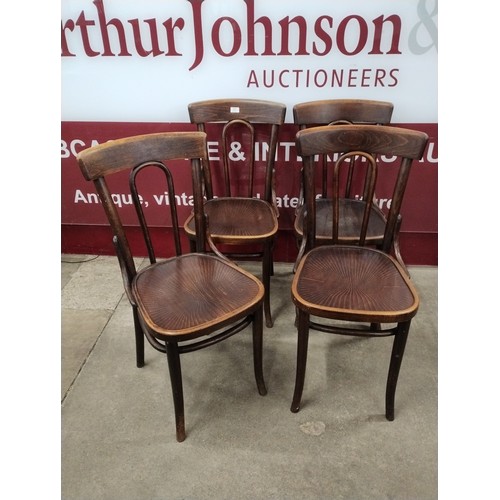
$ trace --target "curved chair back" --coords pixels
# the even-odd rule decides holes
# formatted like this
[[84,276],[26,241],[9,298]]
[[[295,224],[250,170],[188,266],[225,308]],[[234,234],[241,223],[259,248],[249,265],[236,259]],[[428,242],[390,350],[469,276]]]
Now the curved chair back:
[[316,232],[316,211],[314,179],[315,175],[315,156],[323,154],[335,158],[334,165],[333,189],[334,197],[332,220],[332,241],[337,244],[339,221],[341,217],[339,206],[339,182],[341,167],[353,158],[362,158],[364,164],[368,166],[365,170],[365,177],[363,198],[364,210],[363,221],[360,227],[360,245],[364,244],[370,213],[370,207],[378,173],[377,155],[383,155],[399,158],[399,168],[392,194],[392,202],[386,222],[383,243],[381,249],[388,253],[391,248],[404,195],[410,172],[412,161],[421,158],[429,137],[422,132],[396,127],[382,127],[374,125],[333,125],[305,129],[298,132],[296,138],[298,153],[303,157],[306,199],[306,234],[308,248],[315,246]]

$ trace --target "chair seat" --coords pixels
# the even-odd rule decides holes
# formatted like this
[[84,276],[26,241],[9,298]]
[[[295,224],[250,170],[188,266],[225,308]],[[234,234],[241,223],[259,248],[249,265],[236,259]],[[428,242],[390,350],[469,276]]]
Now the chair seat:
[[364,247],[331,245],[317,247],[308,252],[299,265],[292,284],[292,296],[296,306],[305,310],[311,314],[323,317],[350,321],[385,322],[399,322],[411,319],[417,312],[419,301],[417,292],[401,267],[392,257],[380,251]]
[[[275,235],[278,229],[278,221],[273,208],[267,201],[255,198],[215,198],[205,202],[205,211],[208,217],[208,223],[213,241],[227,243],[236,242],[241,243],[247,240],[252,243],[263,241]],[[193,238],[195,234],[194,217],[192,214],[186,221],[185,230],[189,237]]]
[[133,284],[133,292],[139,309],[150,329],[158,337],[181,337],[179,341],[197,337],[213,331],[219,323],[222,327],[227,321],[232,322],[248,314],[263,299],[264,291],[262,283],[256,278],[242,269],[218,257],[205,254],[187,254],[158,263],[138,272]]
[[[344,243],[354,243],[358,241],[362,222],[365,203],[359,200],[343,198],[339,200],[339,239]],[[332,235],[333,215],[332,200],[320,198],[316,200],[316,237],[320,240],[332,240]],[[372,205],[370,217],[367,232],[366,241],[372,244],[381,243],[383,239],[386,221],[382,212],[376,207]],[[294,228],[296,234],[301,238],[303,237],[303,225],[305,205],[300,207],[295,219]]]

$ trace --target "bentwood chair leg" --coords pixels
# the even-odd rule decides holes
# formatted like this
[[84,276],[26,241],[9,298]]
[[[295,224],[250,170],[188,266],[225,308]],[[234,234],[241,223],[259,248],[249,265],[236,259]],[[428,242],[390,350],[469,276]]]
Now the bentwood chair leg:
[[270,258],[270,276],[274,276],[274,257],[273,257],[275,246],[276,240],[274,237],[271,243]]
[[262,272],[263,283],[265,291],[264,300],[264,309],[266,324],[267,328],[272,328],[273,325],[273,321],[271,313],[270,300],[270,280],[273,265],[272,264],[272,241],[264,243],[263,267]]
[[177,343],[166,343],[166,351],[168,362],[173,397],[176,425],[176,437],[178,442],[184,441],[186,436],[185,431],[184,409],[183,392],[180,356]]
[[259,394],[263,396],[267,394],[263,373],[263,311],[261,306],[255,311],[252,325],[253,345],[254,372]]
[[294,413],[298,412],[300,408],[300,405],[304,384],[307,356],[309,331],[309,314],[299,309],[298,312],[298,333],[297,356],[296,379],[292,404],[290,410]]
[[387,420],[394,421],[395,393],[399,374],[408,335],[411,321],[402,323],[398,324],[398,330],[395,335],[393,345],[389,370],[386,389],[386,416]]
[[301,238],[300,245],[298,250],[298,254],[295,261],[293,269],[293,273],[295,273],[300,262],[305,252],[306,242],[305,238]]
[[134,328],[135,332],[136,354],[136,367],[141,368],[145,365],[144,350],[144,335],[139,319],[137,309],[134,305],[132,308],[133,312]]
[[402,216],[400,213],[397,218],[395,233],[393,244],[394,254],[398,262],[404,270],[409,278],[411,277],[407,267],[403,260],[401,253],[400,246],[400,241],[399,237],[402,220]]

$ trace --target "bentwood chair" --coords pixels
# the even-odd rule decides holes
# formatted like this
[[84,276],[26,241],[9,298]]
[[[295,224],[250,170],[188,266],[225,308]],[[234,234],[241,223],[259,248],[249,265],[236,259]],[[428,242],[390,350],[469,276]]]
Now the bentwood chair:
[[[293,109],[294,122],[300,130],[316,126],[346,124],[359,124],[386,125],[390,123],[393,111],[393,104],[389,102],[360,99],[332,99],[305,102],[296,104]],[[355,242],[359,234],[359,229],[363,214],[359,209],[363,207],[359,202],[361,185],[356,162],[351,159],[351,165],[343,179],[343,194],[340,200],[340,209],[341,213],[339,231],[339,237],[342,242],[349,243]],[[330,190],[329,173],[331,164],[324,155],[320,155],[317,162],[321,167],[317,169],[317,188],[315,192],[316,202],[316,236],[318,244],[331,243],[331,229],[332,198]],[[385,215],[374,200],[371,208],[372,212],[369,222],[367,234],[367,240],[372,244],[378,246],[382,245],[385,223]],[[299,247],[295,268],[302,257],[305,249],[304,230],[303,224],[305,207],[303,197],[303,183],[301,193],[294,223],[294,231]],[[399,241],[397,233],[394,242],[394,251],[400,263],[404,262],[400,258]]]
[[[310,329],[344,335],[381,337],[394,336],[386,389],[386,418],[392,421],[394,417],[394,402],[397,382],[411,321],[420,306],[417,292],[402,266],[389,253],[397,226],[397,220],[413,161],[421,158],[428,139],[427,135],[421,132],[400,128],[369,125],[334,125],[307,129],[298,132],[296,138],[299,154],[303,156],[306,198],[305,226],[306,230],[306,253],[299,264],[292,283],[291,295],[297,310],[298,343],[296,379],[291,411],[299,411],[303,391]],[[360,233],[356,244],[346,245],[340,239],[341,197],[338,180],[343,168],[348,168],[351,157],[363,157],[366,177]],[[368,219],[379,166],[376,158],[381,155],[399,158],[399,170],[393,193],[393,199],[385,226],[383,241],[380,250],[367,246]],[[340,155],[334,163],[331,238],[333,244],[316,246],[316,205],[314,201],[314,158],[316,154]]]
[[[232,259],[259,258],[262,262],[262,279],[265,289],[264,309],[266,325],[271,328],[273,324],[270,305],[270,279],[273,272],[273,249],[278,227],[278,209],[275,201],[274,182],[274,166],[279,130],[284,121],[286,109],[285,104],[251,99],[221,99],[191,103],[188,107],[191,123],[196,124],[198,130],[207,133],[210,157],[203,162],[205,209],[209,220],[211,237],[220,250]],[[193,214],[185,222],[184,229],[192,242],[197,237]]]
[[[181,167],[192,171],[194,189],[200,189],[201,160],[206,158],[206,137],[203,132],[170,132],[137,136],[111,141],[82,151],[77,157],[84,178],[94,183],[109,221],[127,295],[132,307],[135,330],[137,367],[144,367],[144,336],[156,350],[167,354],[175,413],[177,441],[185,440],[184,406],[180,354],[188,353],[221,342],[251,325],[253,337],[254,372],[259,394],[266,395],[262,366],[263,301],[264,287],[257,278],[240,268],[223,256],[204,253],[206,244],[216,250],[205,238],[207,234],[202,205],[195,205],[197,235],[195,253],[183,254],[176,206],[172,166],[181,163]],[[175,255],[162,261],[157,261],[151,234],[141,200],[146,184],[153,182],[160,187],[163,180],[168,194],[174,246]],[[149,265],[137,271],[119,209],[113,202],[109,178],[122,171],[127,171],[133,200],[149,256]]]

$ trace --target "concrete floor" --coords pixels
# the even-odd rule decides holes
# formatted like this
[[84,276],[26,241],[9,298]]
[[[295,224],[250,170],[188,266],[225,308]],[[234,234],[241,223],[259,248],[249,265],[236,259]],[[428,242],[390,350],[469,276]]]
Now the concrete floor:
[[[421,307],[412,325],[397,389],[395,422],[384,419],[384,391],[392,340],[340,337],[312,331],[302,407],[296,415],[289,412],[295,373],[296,335],[290,292],[292,264],[277,264],[271,286],[275,327],[265,330],[264,367],[268,396],[259,396],[253,378],[250,332],[243,332],[216,346],[182,356],[187,438],[182,444],[176,442],[172,399],[166,357],[147,346],[145,368],[136,369],[131,309],[124,294],[116,257],[62,255],[62,498],[66,500],[131,499],[407,499],[424,500],[437,498],[437,267],[409,267],[420,295]],[[252,263],[243,266],[254,271],[259,269]]]

